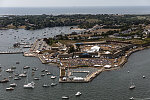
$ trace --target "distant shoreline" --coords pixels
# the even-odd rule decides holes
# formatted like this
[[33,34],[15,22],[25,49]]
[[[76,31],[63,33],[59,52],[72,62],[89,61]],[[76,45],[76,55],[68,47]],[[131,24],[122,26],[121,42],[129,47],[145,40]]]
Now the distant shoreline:
[[98,14],[140,14],[138,15],[145,14],[150,14],[150,6],[76,6],[72,7],[0,7],[1,13],[0,11],[0,15],[40,15],[44,14],[51,15],[64,15],[81,14],[95,14],[93,15]]

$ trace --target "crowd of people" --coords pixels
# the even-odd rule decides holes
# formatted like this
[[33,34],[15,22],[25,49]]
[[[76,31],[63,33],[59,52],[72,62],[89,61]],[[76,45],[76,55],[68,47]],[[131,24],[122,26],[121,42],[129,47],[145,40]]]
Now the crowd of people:
[[103,58],[77,58],[73,59],[68,59],[66,65],[67,67],[71,67],[82,66],[86,65],[89,66],[100,65],[104,66],[105,65],[111,65],[112,63],[113,62],[109,59]]

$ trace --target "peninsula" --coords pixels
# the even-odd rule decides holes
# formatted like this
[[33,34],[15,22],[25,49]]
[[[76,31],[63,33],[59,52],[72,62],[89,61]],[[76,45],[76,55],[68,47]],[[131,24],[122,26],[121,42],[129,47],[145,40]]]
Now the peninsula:
[[[70,29],[73,30],[77,30],[78,32],[75,31],[71,33],[62,33],[53,37],[49,38],[49,37],[41,39],[36,40],[34,44],[33,44],[28,52],[24,52],[24,56],[32,56],[37,57],[44,63],[55,63],[59,65],[60,71],[60,75],[59,82],[90,82],[95,77],[103,71],[117,69],[123,66],[126,62],[129,56],[134,52],[147,48],[150,44],[150,15],[125,15],[113,14],[83,15],[78,14],[74,15],[59,15],[55,16],[42,14],[44,15],[28,15],[22,16],[6,15],[0,17],[0,29],[14,29],[23,28],[27,30],[33,30],[40,29],[48,27],[63,26],[71,26]],[[85,76],[79,76],[76,74],[81,74],[81,72]],[[18,47],[19,43],[13,45]]]

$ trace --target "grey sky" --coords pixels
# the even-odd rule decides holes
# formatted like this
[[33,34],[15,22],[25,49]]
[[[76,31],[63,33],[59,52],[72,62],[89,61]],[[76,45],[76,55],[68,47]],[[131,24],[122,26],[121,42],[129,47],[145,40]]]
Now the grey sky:
[[150,0],[0,0],[0,7],[48,7],[61,6],[59,7],[64,6],[150,6]]

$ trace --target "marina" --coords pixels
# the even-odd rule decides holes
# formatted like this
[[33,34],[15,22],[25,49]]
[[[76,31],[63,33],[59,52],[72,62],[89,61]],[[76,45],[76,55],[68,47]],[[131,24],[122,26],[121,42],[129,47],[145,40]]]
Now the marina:
[[[100,70],[96,73],[94,73],[88,77],[90,80],[90,76],[94,76],[95,74],[102,73],[101,74],[97,76],[94,80],[87,83],[80,83],[80,82],[68,84],[63,83],[59,83],[59,74],[60,69],[54,64],[42,64],[39,58],[33,57],[25,57],[21,55],[23,54],[10,54],[0,55],[0,64],[2,70],[1,73],[0,80],[2,80],[7,77],[11,76],[14,78],[10,78],[8,82],[4,83],[0,83],[0,88],[1,88],[0,92],[1,96],[2,99],[7,100],[13,98],[15,98],[15,100],[20,100],[21,97],[24,100],[31,99],[40,100],[44,99],[45,100],[55,99],[56,100],[61,100],[63,95],[64,96],[69,96],[69,100],[74,100],[78,99],[81,100],[90,99],[88,100],[94,99],[91,97],[95,97],[95,100],[100,99],[98,98],[109,100],[115,99],[124,100],[128,100],[132,97],[137,98],[148,98],[149,96],[149,92],[148,85],[150,81],[149,78],[149,59],[150,53],[149,49],[148,49],[134,53],[128,58],[128,62],[126,63],[125,64],[123,68],[115,70],[110,71],[100,72],[103,70]],[[23,70],[28,70],[27,75],[29,75],[28,80],[29,78],[29,82],[34,81],[35,82],[35,86],[33,90],[24,89],[23,87],[26,83],[26,77],[19,78],[15,75],[21,74],[25,71]],[[130,81],[131,76],[136,85],[136,89],[132,91],[129,90]],[[11,83],[16,83],[17,85],[14,89],[13,91],[6,91],[6,87],[7,89]],[[14,72],[14,74],[10,73],[8,73],[5,71],[13,66],[17,67],[16,68]],[[57,83],[57,85],[53,87],[46,88],[42,88],[43,84],[51,85],[51,83]],[[45,70],[48,70],[52,75],[57,76],[56,79],[51,79]],[[82,95],[78,97],[74,96],[77,91],[81,91]],[[81,75],[85,72],[86,73],[88,73],[88,71],[84,69],[82,74],[82,72],[80,68],[79,67],[79,71]],[[31,68],[22,70],[24,66],[31,66],[29,67]],[[32,76],[32,69],[38,70],[34,72],[34,76]],[[40,78],[38,79],[40,80],[35,80],[33,79],[36,77]],[[44,77],[39,76],[42,74],[46,74]],[[143,75],[147,77],[143,81]],[[75,76],[78,71],[75,70]],[[15,80],[15,78],[19,79],[21,80]],[[1,47],[2,50],[5,47]],[[20,62],[17,65],[16,62]],[[16,97],[16,94],[20,94]],[[32,91],[32,93],[30,92],[28,91]],[[139,59],[134,59],[137,58]],[[97,95],[96,97],[94,96]]]

